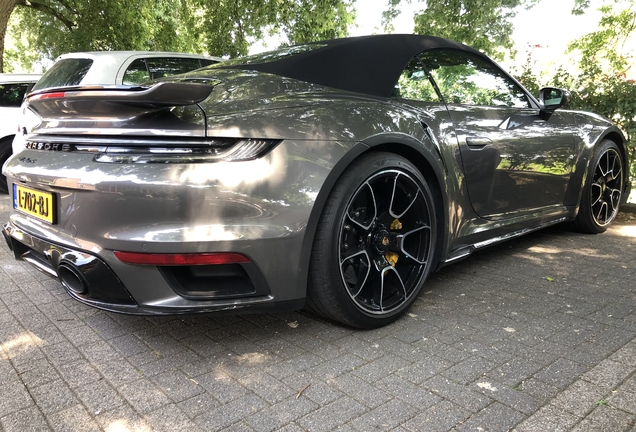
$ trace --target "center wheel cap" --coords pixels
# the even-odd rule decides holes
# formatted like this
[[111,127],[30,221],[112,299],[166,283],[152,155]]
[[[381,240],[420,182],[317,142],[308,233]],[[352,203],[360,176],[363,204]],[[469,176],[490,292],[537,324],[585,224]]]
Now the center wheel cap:
[[389,232],[385,229],[381,229],[374,235],[373,242],[374,247],[378,253],[384,253],[388,248],[391,242],[391,237]]

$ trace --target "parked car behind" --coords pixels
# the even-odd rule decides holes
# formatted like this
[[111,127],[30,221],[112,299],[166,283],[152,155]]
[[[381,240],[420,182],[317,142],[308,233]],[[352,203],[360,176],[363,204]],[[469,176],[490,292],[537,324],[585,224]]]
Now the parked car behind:
[[[54,64],[31,90],[35,91],[53,87],[96,85],[136,85],[149,80],[165,77],[187,72],[219,62],[221,58],[193,54],[169,52],[125,51],[105,51],[101,52],[81,52],[64,54],[59,57]],[[16,135],[13,144],[13,152],[16,153],[24,149],[25,137],[29,134],[32,127],[38,123],[37,116],[23,109],[23,113],[20,123],[20,133]],[[6,181],[2,181],[3,185],[6,191]]]
[[[0,74],[0,166],[6,161],[11,154],[11,144],[18,129],[18,120],[20,117],[20,107],[26,93],[30,91],[41,76],[40,74]],[[6,180],[3,175],[0,181],[0,192],[7,193]]]

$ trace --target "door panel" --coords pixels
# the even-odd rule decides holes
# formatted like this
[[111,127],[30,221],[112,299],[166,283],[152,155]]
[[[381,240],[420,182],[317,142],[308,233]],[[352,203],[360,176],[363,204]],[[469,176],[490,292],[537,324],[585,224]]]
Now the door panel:
[[525,212],[553,205],[563,205],[574,158],[574,141],[572,131],[558,114],[553,114],[547,121],[540,118],[538,109],[524,109],[500,107],[448,105],[458,138],[467,187],[471,202],[476,213],[483,217],[491,217],[504,214]]

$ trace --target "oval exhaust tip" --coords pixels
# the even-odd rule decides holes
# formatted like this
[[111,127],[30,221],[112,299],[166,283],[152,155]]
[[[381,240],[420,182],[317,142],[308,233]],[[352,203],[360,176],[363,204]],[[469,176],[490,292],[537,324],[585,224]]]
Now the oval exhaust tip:
[[58,266],[57,273],[60,280],[65,287],[71,291],[77,294],[85,294],[87,291],[87,285],[83,276],[78,268],[68,263],[62,263]]

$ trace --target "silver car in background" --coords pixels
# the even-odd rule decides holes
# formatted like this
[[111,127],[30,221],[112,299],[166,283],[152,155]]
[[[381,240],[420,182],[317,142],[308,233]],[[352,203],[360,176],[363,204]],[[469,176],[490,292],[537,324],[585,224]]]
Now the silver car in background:
[[139,314],[266,312],[307,308],[328,318],[356,327],[373,328],[393,322],[414,302],[431,272],[489,245],[567,220],[581,232],[600,233],[613,221],[628,190],[625,138],[619,129],[600,115],[566,110],[567,91],[544,87],[537,99],[487,57],[470,47],[440,38],[411,35],[380,35],[312,43],[242,58],[140,86],[58,88],[33,92],[26,101],[39,123],[26,138],[25,149],[4,164],[14,208],[2,232],[14,255],[61,281],[68,293],[78,301],[111,311]]

